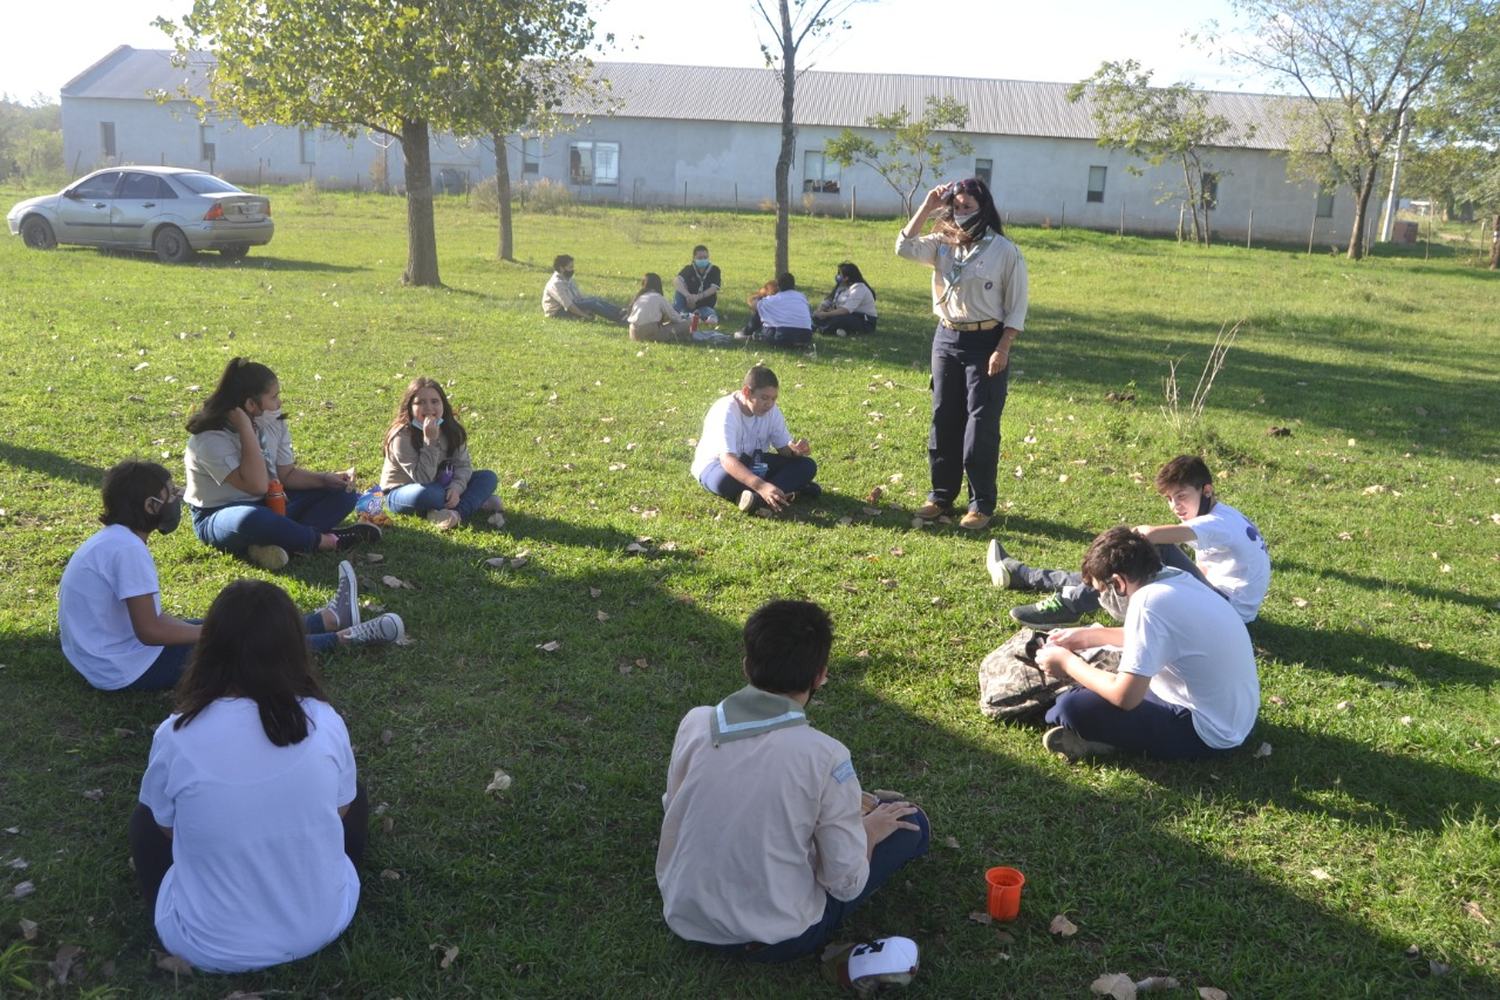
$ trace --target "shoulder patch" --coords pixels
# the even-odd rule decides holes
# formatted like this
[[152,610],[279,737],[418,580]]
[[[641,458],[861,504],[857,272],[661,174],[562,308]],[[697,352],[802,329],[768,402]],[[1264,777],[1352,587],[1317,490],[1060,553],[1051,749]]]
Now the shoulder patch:
[[856,777],[855,771],[851,760],[846,759],[835,768],[832,774],[833,779],[840,784],[842,784]]

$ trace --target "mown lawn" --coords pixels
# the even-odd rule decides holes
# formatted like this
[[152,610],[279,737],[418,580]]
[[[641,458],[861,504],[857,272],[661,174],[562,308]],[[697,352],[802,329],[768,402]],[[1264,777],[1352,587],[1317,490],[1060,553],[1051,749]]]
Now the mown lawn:
[[[274,191],[277,239],[236,266],[209,255],[187,268],[73,247],[40,254],[0,240],[0,753],[0,979],[16,995],[222,997],[235,991],[329,997],[796,997],[828,994],[810,965],[746,969],[678,943],[661,924],[653,868],[667,758],[679,716],[738,687],[740,624],[766,598],[807,597],[828,606],[838,628],[830,686],[813,702],[812,719],[849,745],[865,784],[902,790],[932,815],[935,848],[856,914],[847,935],[907,934],[923,947],[915,996],[1082,997],[1099,974],[1175,975],[1181,998],[1213,986],[1235,997],[1500,997],[1500,687],[1500,439],[1498,435],[1500,277],[1451,252],[1350,262],[1287,249],[1196,248],[1068,230],[1016,229],[1032,275],[1032,315],[1016,352],[1002,459],[1004,509],[992,532],[1028,562],[1072,567],[1102,527],[1171,519],[1148,485],[1158,464],[1185,449],[1204,452],[1225,498],[1255,519],[1271,544],[1276,576],[1253,635],[1260,656],[1264,709],[1246,750],[1207,765],[1128,761],[1069,767],[1041,750],[1038,728],[992,723],[977,712],[977,663],[1012,631],[1007,609],[1032,598],[993,590],[982,566],[987,535],[910,522],[926,488],[928,296],[925,272],[892,256],[896,223],[795,218],[791,268],[816,297],[844,258],[858,262],[879,293],[881,332],[772,358],[793,432],[810,437],[828,495],[787,518],[747,518],[703,492],[686,470],[705,409],[760,356],[753,348],[631,344],[617,328],[542,321],[537,303],[554,253],[574,253],[584,291],[624,301],[648,268],[669,279],[702,241],[725,272],[731,323],[772,268],[769,216],[589,209],[517,219],[518,264],[496,261],[494,222],[455,199],[438,207],[444,290],[403,289],[404,206],[396,199]],[[406,522],[358,565],[366,599],[404,616],[412,646],[332,656],[322,664],[377,809],[359,913],[348,933],[318,956],[255,976],[177,978],[157,968],[123,840],[152,733],[171,697],[93,692],[57,650],[55,588],[70,552],[95,529],[101,471],[126,456],[152,457],[180,470],[185,418],[235,353],[276,368],[302,461],[377,475],[380,437],[404,384],[417,373],[443,378],[469,429],[475,461],[499,472],[510,524],[442,533]],[[207,549],[187,529],[153,542],[168,611],[200,615],[225,582],[261,571]],[[1027,874],[1021,919],[1004,936],[967,918],[983,906],[983,870],[1001,863]],[[308,607],[332,592],[333,561],[308,557],[275,578]],[[1186,403],[1218,333],[1240,327],[1197,421]],[[1163,383],[1175,361],[1183,400],[1176,422],[1164,410]],[[68,945],[82,947],[61,987],[47,966]],[[485,793],[497,768],[515,779],[505,793]],[[1068,938],[1048,933],[1059,913],[1079,928]]]

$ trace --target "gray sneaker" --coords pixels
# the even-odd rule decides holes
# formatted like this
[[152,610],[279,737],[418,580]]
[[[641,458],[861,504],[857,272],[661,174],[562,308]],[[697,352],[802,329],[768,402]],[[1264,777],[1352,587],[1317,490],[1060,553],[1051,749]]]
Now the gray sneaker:
[[1085,739],[1075,732],[1062,726],[1050,728],[1044,735],[1042,741],[1045,749],[1066,758],[1071,763],[1085,758],[1110,756],[1119,752],[1119,748],[1110,744]]
[[335,595],[324,608],[335,615],[337,623],[335,632],[361,624],[358,602],[357,580],[354,569],[349,561],[345,560],[338,564],[338,583]]
[[364,645],[394,643],[400,643],[405,637],[404,623],[398,614],[387,613],[348,629],[347,642],[352,645]]
[[1083,616],[1067,607],[1060,592],[1055,593],[1047,598],[1034,604],[1020,606],[1010,610],[1010,616],[1023,625],[1037,629],[1048,629],[1078,625]]

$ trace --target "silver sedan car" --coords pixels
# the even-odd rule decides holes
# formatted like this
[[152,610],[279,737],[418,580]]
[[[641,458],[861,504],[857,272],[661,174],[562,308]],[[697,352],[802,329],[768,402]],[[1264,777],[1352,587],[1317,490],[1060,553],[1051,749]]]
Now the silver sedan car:
[[198,250],[217,250],[225,259],[242,259],[251,247],[268,244],[274,231],[269,198],[247,193],[206,172],[182,168],[147,166],[113,167],[93,172],[57,194],[22,200],[6,216],[11,235],[21,235],[26,246],[44,251],[65,243],[105,248],[152,251],[165,263],[184,263]]

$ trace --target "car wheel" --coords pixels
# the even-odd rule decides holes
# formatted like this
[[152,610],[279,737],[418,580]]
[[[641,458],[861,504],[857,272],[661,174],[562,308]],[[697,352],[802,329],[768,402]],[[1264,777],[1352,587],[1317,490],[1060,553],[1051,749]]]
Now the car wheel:
[[194,252],[184,233],[174,226],[164,226],[156,232],[153,238],[153,248],[160,260],[165,263],[182,263],[191,259]]
[[219,252],[222,258],[226,260],[235,261],[240,260],[246,257],[250,249],[248,245],[234,245],[220,248]]
[[56,248],[57,242],[53,229],[47,220],[38,216],[30,216],[22,223],[21,232],[24,244],[29,248],[37,250],[50,250]]

